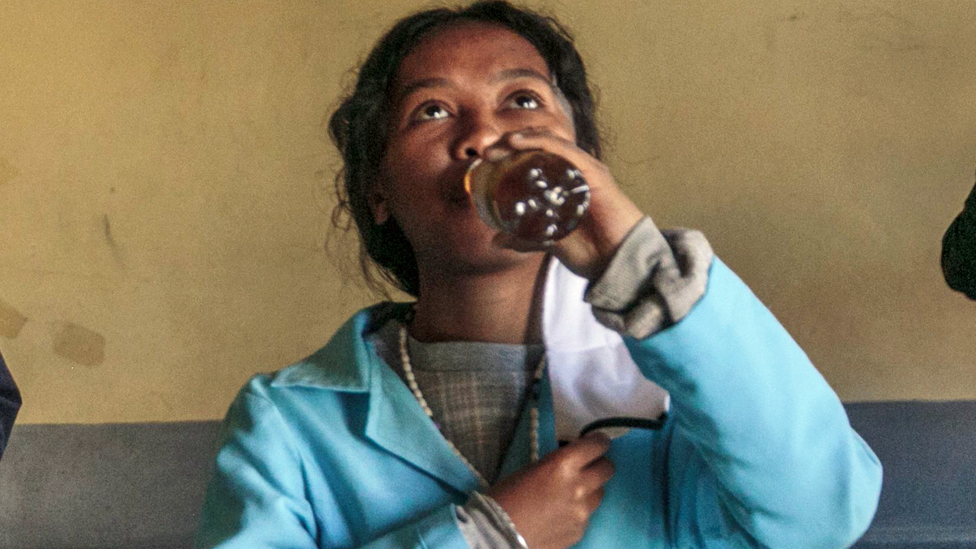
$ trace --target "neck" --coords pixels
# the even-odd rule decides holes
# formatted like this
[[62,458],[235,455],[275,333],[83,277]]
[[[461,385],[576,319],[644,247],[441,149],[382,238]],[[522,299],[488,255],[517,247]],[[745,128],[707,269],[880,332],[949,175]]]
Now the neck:
[[415,307],[415,314],[410,326],[410,333],[416,339],[423,342],[464,341],[528,344],[541,342],[541,311],[542,295],[548,262],[540,255],[539,261],[526,262],[517,269],[500,272],[429,280],[421,279],[421,295]]

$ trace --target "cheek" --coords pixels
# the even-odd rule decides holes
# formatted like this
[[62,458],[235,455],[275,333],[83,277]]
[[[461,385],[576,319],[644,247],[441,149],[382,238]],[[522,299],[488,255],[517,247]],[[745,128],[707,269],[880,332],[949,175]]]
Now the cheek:
[[574,142],[576,134],[572,115],[562,109],[557,112],[548,111],[543,118],[537,119],[533,125],[545,126],[551,132],[558,137]]
[[407,168],[413,170],[422,169],[426,164],[436,163],[436,153],[437,137],[430,132],[416,131],[395,139],[388,145],[384,158],[383,165],[396,169],[403,170]]
[[562,117],[562,126],[567,135],[565,137],[569,140],[575,143],[577,139],[574,120],[571,112],[565,112]]
[[410,185],[410,182],[404,180],[410,178],[411,174],[415,174],[417,169],[416,163],[418,155],[412,154],[409,150],[405,150],[401,143],[389,146],[381,166],[380,173],[388,194],[393,197],[405,185]]

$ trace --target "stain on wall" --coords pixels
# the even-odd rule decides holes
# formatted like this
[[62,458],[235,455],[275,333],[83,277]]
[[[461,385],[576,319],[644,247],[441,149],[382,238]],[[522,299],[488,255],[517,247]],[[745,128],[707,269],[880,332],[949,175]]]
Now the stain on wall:
[[860,6],[855,8],[841,7],[836,16],[838,24],[856,37],[856,48],[865,51],[911,52],[925,48],[924,35],[914,20],[878,6]]
[[104,237],[107,243],[111,248],[115,249],[117,245],[112,234],[110,221],[108,216],[106,213],[103,217],[103,229]]
[[21,173],[18,169],[12,165],[4,158],[0,158],[0,187],[17,177]]
[[119,245],[113,232],[112,225],[108,214],[103,214],[101,222],[103,235],[104,240],[116,262],[121,265],[124,263],[123,250]]
[[103,335],[76,324],[68,322],[57,325],[53,343],[53,350],[56,354],[73,362],[89,367],[98,366],[104,362],[106,341]]
[[16,309],[2,300],[0,300],[0,336],[10,339],[14,339],[19,335],[21,330],[26,323],[28,319]]

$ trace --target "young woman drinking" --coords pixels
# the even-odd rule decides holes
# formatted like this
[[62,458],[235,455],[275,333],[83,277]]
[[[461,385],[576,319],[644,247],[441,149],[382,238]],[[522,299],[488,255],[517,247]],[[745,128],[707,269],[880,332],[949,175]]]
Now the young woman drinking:
[[[600,142],[583,64],[567,33],[555,21],[499,1],[454,10],[436,9],[407,17],[385,34],[361,68],[356,88],[331,118],[331,131],[344,160],[340,194],[358,229],[364,253],[394,284],[417,298],[412,304],[383,303],[357,313],[319,352],[275,374],[255,376],[230,407],[201,521],[198,545],[207,548],[566,548],[766,547],[798,549],[848,547],[867,527],[877,504],[881,474],[876,457],[850,427],[840,401],[783,328],[695,231],[662,231],[616,186],[609,168],[600,161]],[[559,155],[578,167],[590,186],[591,206],[576,232],[554,243],[537,245],[494,231],[479,218],[463,185],[464,175],[474,160],[539,149]],[[656,428],[578,437],[578,424],[556,412],[577,396],[583,416],[598,407],[667,411]]]

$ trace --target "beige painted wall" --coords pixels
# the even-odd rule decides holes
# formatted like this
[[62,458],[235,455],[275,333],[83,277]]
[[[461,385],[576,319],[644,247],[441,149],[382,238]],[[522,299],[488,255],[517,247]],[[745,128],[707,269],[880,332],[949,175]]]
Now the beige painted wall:
[[[343,276],[323,250],[336,160],[321,125],[354,66],[387,25],[419,4],[403,0],[240,1],[0,0],[0,346],[24,392],[24,423],[182,420],[220,418],[236,390],[253,372],[274,370],[318,348],[349,313],[373,299],[357,284],[355,266]],[[854,0],[615,1],[564,0],[545,3],[574,28],[602,99],[604,124],[612,131],[609,163],[623,186],[661,224],[701,227],[724,258],[784,322],[845,400],[976,398],[976,304],[946,289],[938,267],[941,233],[961,207],[976,170],[976,17],[971,0],[886,1]]]

